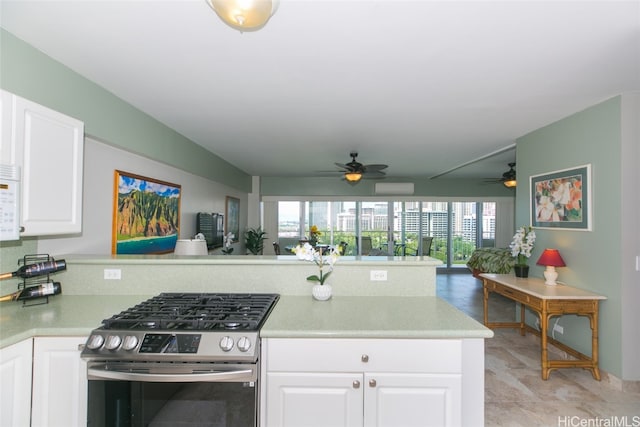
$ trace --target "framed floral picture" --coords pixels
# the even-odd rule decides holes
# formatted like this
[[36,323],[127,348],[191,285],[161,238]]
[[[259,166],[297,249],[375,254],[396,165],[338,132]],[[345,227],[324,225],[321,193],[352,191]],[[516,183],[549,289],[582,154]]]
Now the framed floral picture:
[[229,232],[233,234],[232,242],[239,242],[239,222],[240,200],[236,198],[230,196],[226,196],[226,201],[225,205],[226,209],[225,236],[228,236]]
[[546,228],[591,231],[591,164],[556,171],[530,177],[530,193],[531,227]]
[[173,251],[179,234],[181,187],[182,186],[122,171],[115,170],[112,235],[112,254],[136,254],[167,253]]

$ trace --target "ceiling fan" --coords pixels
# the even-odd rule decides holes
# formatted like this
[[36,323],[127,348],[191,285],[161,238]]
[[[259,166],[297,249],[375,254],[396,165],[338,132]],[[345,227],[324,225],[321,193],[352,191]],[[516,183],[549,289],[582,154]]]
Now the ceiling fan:
[[358,154],[357,152],[351,152],[350,155],[353,159],[348,163],[344,164],[338,163],[334,164],[343,170],[345,180],[351,183],[355,183],[359,181],[363,178],[380,179],[385,177],[385,172],[382,171],[389,166],[384,164],[376,164],[364,165],[356,161]]
[[517,163],[513,162],[507,165],[511,168],[503,174],[501,178],[486,180],[489,182],[501,183],[507,187],[510,188],[516,187],[517,183],[516,178],[516,172],[514,168]]

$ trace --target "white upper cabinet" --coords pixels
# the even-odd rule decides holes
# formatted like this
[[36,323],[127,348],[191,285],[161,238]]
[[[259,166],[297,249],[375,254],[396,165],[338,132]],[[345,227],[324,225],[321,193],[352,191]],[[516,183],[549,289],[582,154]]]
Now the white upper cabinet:
[[0,90],[0,116],[1,120],[0,127],[0,164],[9,165],[16,165],[16,154],[15,139],[12,134],[14,129],[14,117],[13,113],[15,109],[14,104],[16,96],[3,90]]
[[84,128],[83,122],[20,97],[3,91],[1,108],[2,120],[0,151],[1,163],[18,165],[21,170],[21,236],[59,235],[80,233],[82,224],[82,195]]

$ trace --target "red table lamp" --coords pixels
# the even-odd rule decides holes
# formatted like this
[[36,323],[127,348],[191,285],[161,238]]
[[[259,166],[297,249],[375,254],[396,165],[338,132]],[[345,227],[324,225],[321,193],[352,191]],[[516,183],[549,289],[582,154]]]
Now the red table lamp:
[[566,266],[566,265],[558,250],[556,249],[545,249],[538,260],[536,265],[542,265],[547,267],[544,272],[545,282],[546,285],[557,285],[556,281],[558,274],[555,269],[555,267],[562,267]]

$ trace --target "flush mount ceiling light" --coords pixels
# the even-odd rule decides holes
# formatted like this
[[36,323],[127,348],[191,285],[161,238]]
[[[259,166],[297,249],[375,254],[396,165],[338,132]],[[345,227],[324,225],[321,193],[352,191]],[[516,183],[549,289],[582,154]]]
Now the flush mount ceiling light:
[[241,32],[245,32],[256,31],[262,28],[276,11],[279,4],[279,0],[206,0],[207,4],[214,10],[221,20],[231,27]]

